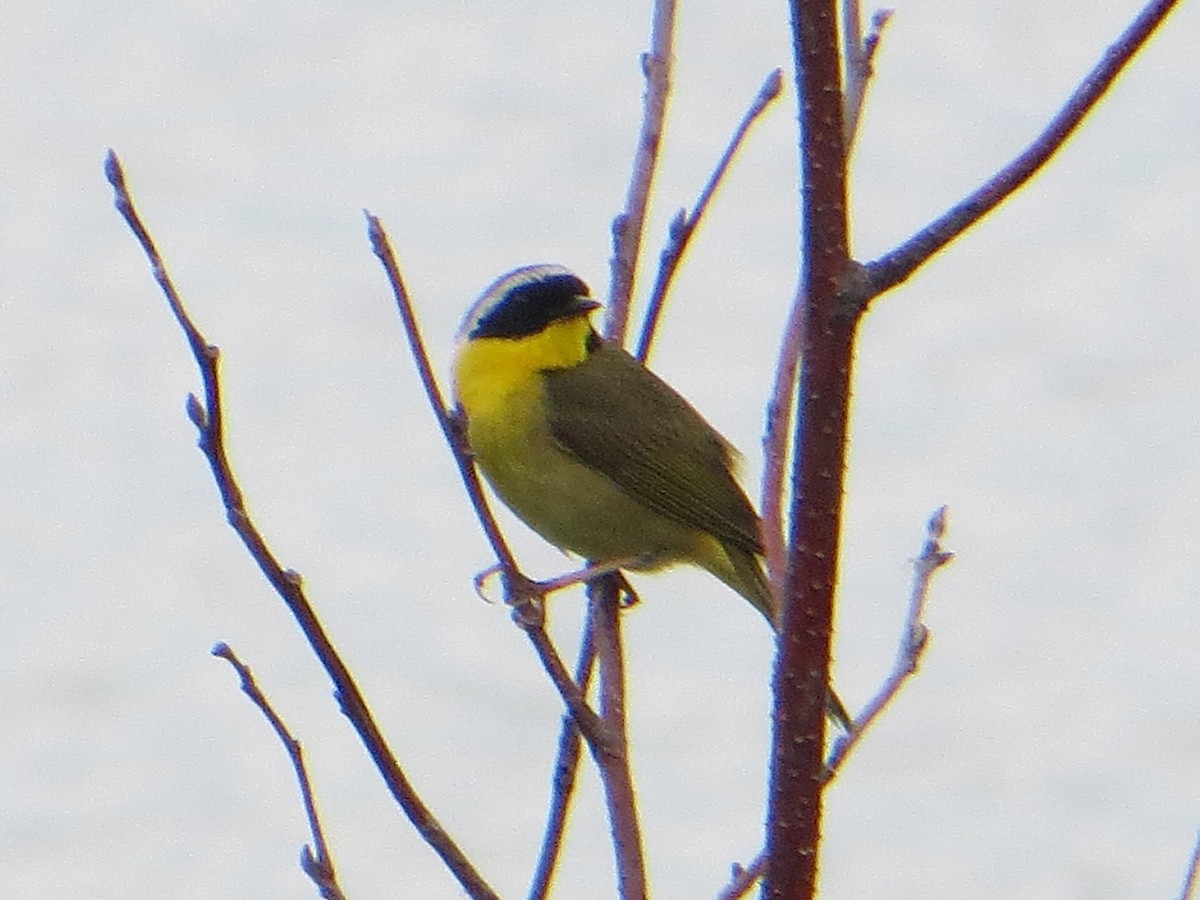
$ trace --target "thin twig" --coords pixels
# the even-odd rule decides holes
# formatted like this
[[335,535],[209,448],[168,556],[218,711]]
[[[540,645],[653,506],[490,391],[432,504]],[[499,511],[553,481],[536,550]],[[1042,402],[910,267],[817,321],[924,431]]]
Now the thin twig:
[[857,0],[843,0],[843,43],[844,65],[846,72],[846,90],[844,122],[846,154],[850,154],[856,138],[870,80],[873,74],[873,62],[883,31],[893,14],[891,9],[878,10],[874,13],[870,30],[864,38],[861,33],[860,13]]
[[[867,730],[890,704],[906,681],[915,673],[928,642],[929,633],[922,619],[933,573],[953,559],[954,554],[941,549],[940,541],[946,530],[946,507],[941,507],[932,514],[927,524],[927,536],[920,555],[914,562],[914,578],[898,653],[892,672],[876,695],[856,718],[851,732],[838,738],[834,744],[822,779],[825,784],[833,779],[849,754]],[[766,871],[767,853],[763,850],[747,867],[735,866],[730,882],[718,895],[718,900],[736,900],[746,894]]]
[[[580,759],[581,736],[573,716],[569,714],[563,716],[552,785],[552,794],[542,846],[528,896],[530,900],[543,900],[548,895],[560,852]],[[596,655],[592,619],[589,614],[585,625],[575,675],[575,681],[585,698],[594,671]]]
[[947,528],[947,509],[943,506],[934,512],[928,521],[926,540],[920,554],[914,561],[914,575],[906,618],[893,669],[877,693],[856,717],[851,732],[840,736],[836,739],[826,765],[824,782],[832,781],[850,753],[858,744],[865,733],[891,703],[904,685],[916,672],[929,640],[929,632],[923,621],[925,607],[932,578],[939,569],[954,559],[954,553],[942,549],[941,540]]
[[676,0],[655,0],[650,51],[641,57],[646,84],[642,123],[624,210],[613,220],[613,252],[609,301],[606,312],[605,333],[608,339],[620,344],[625,340],[632,294],[651,186],[656,170],[670,84]]
[[738,900],[749,892],[765,872],[767,857],[765,851],[758,854],[749,866],[734,865],[730,881],[718,894],[716,900]]
[[378,218],[366,212],[369,238],[373,251],[383,266],[393,292],[409,345],[429,402],[453,456],[473,507],[500,563],[505,585],[505,601],[512,609],[514,619],[526,632],[552,681],[579,724],[584,735],[598,752],[604,752],[609,742],[599,718],[587,705],[584,696],[570,676],[544,628],[544,587],[521,573],[486,500],[458,418],[449,412],[436,381],[411,300],[406,288],[387,234]]
[[519,572],[515,559],[502,534],[484,494],[467,448],[459,419],[451,413],[437,382],[414,310],[389,239],[379,219],[365,211],[369,240],[373,251],[383,266],[394,295],[411,353],[430,406],[452,454],[472,505],[488,540],[500,563],[506,582]]
[[584,693],[571,678],[544,628],[539,624],[530,624],[517,620],[527,634],[544,667],[589,744],[590,748],[598,759],[619,753],[619,742],[607,722],[602,720],[587,703]]
[[610,574],[589,582],[589,615],[593,624],[600,674],[600,707],[606,731],[612,738],[614,752],[595,759],[601,769],[614,847],[618,880],[618,894],[621,900],[644,900],[647,896],[645,863],[628,750],[626,728],[624,653],[621,636],[618,580]]
[[861,16],[859,0],[841,0],[841,56],[844,72],[844,101],[843,124],[845,131],[845,144],[849,153],[851,129],[858,116],[860,103],[865,92],[865,67],[862,62],[864,54],[861,25]]
[[1183,888],[1178,900],[1194,900],[1197,886],[1200,875],[1200,833],[1198,833],[1184,881]]
[[[873,69],[874,58],[881,40],[884,29],[890,21],[894,13],[894,9],[879,9],[873,14],[872,19],[871,29],[863,40],[863,61],[866,67],[866,75],[868,79],[874,74]],[[855,137],[855,132],[851,132],[851,137]]]
[[265,717],[289,755],[298,783],[315,850],[306,845],[301,851],[301,866],[326,900],[343,900],[344,896],[337,882],[333,863],[318,815],[311,782],[303,756],[302,746],[293,736],[255,681],[252,671],[241,661],[227,644],[219,643],[212,648],[212,654],[228,661],[238,674],[241,688]]
[[782,596],[787,569],[787,559],[783,515],[785,497],[784,480],[789,467],[791,427],[796,397],[797,375],[806,338],[807,297],[801,288],[794,299],[784,331],[770,399],[768,403],[763,441],[764,471],[760,505],[764,553],[769,579],[776,596]]
[[751,127],[779,95],[782,87],[782,72],[777,68],[767,77],[734,133],[721,157],[701,192],[691,214],[681,209],[670,225],[667,244],[661,253],[659,270],[644,318],[635,356],[644,363],[649,355],[667,293],[678,266],[687,249],[691,238],[703,218],[711,200]]
[[199,431],[199,444],[208,461],[231,525],[264,575],[289,608],[332,681],[342,709],[358,733],[394,798],[425,840],[445,862],[469,896],[476,898],[495,898],[495,894],[416,793],[384,739],[362,695],[308,602],[298,574],[280,565],[246,510],[242,492],[234,477],[226,454],[217,348],[207,342],[186,311],[151,236],[136,212],[118,157],[110,149],[105,162],[105,173],[115,192],[115,205],[142,247],[172,311],[188,341],[200,371],[205,391],[204,403],[190,394],[187,412]]
[[869,292],[861,301],[864,306],[874,297],[903,282],[931,257],[996,207],[1032,177],[1063,145],[1169,13],[1179,0],[1154,0],[1147,4],[1117,41],[1107,49],[1104,55],[1042,132],[1022,153],[968,197],[898,247],[866,266],[869,277]]

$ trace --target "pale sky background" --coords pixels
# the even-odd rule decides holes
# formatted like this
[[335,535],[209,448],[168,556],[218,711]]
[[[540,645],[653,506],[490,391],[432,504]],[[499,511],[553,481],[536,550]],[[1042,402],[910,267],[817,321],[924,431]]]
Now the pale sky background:
[[[60,1],[0,9],[0,494],[0,890],[4,897],[314,897],[295,860],[307,834],[286,756],[209,646],[226,639],[252,667],[307,749],[343,885],[353,897],[457,897],[459,889],[389,801],[299,633],[227,527],[183,403],[199,377],[101,174],[107,146],[120,153],[136,196],[200,325],[224,353],[231,450],[253,512],[286,564],[304,573],[312,597],[424,797],[504,897],[523,896],[543,820],[560,705],[505,609],[475,599],[470,576],[491,562],[415,379],[385,282],[365,240],[362,207],[382,216],[400,255],[442,373],[462,311],[495,275],[528,261],[567,263],[604,294],[611,218],[622,202],[640,109],[649,5],[511,2],[81,4]],[[859,345],[836,677],[845,700],[860,706],[889,669],[925,517],[946,502],[957,561],[934,584],[926,665],[829,792],[823,882],[827,898],[1175,898],[1200,819],[1200,304],[1200,53],[1200,9],[1185,3],[1048,171],[869,314]],[[1028,142],[1138,9],[1137,2],[905,0],[885,38],[853,168],[855,254],[873,259],[971,190]],[[687,573],[638,580],[646,603],[628,616],[633,747],[655,897],[709,897],[761,843],[772,643],[759,617],[711,577]],[[790,88],[738,160],[683,271],[654,364],[744,450],[754,485],[766,388],[796,270],[795,98]],[[675,91],[647,253],[654,259],[669,215],[692,200],[750,98],[773,66],[792,67],[783,2],[682,3]],[[590,767],[568,840],[560,897],[612,897],[611,853]],[[554,574],[563,559],[515,527],[512,538],[535,575]],[[569,652],[582,602],[570,594],[554,602],[554,624]]]

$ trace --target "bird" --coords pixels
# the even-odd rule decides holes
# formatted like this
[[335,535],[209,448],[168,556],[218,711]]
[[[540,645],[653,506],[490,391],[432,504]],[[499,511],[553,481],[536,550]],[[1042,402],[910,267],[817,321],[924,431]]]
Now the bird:
[[[735,476],[737,452],[686,399],[616,343],[603,339],[592,325],[591,314],[600,307],[583,280],[562,265],[542,264],[520,267],[496,279],[470,307],[459,330],[453,370],[454,394],[470,455],[497,495],[521,520],[551,544],[596,563],[637,571],[651,571],[688,563],[708,571],[750,603],[779,632],[779,606],[764,570],[760,519]],[[848,721],[839,700],[835,719]]]

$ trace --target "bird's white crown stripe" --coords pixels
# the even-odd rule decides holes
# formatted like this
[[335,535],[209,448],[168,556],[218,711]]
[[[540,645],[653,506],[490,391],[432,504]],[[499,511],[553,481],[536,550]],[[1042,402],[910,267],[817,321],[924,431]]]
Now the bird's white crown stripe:
[[514,288],[539,281],[552,276],[574,274],[564,266],[553,264],[535,264],[521,267],[502,275],[486,288],[469,309],[456,335],[457,340],[461,341],[466,339],[480,321],[492,311]]

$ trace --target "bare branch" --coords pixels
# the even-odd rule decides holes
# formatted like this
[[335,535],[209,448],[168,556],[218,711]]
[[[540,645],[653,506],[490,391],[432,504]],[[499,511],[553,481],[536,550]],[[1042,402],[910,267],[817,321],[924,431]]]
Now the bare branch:
[[764,471],[760,507],[764,553],[769,579],[776,596],[783,596],[787,567],[787,556],[784,535],[783,506],[785,497],[784,480],[790,461],[789,454],[792,422],[796,396],[797,377],[803,347],[806,340],[807,301],[801,288],[794,299],[784,331],[770,399],[768,403],[763,441]]
[[632,293],[651,187],[656,169],[670,84],[676,0],[655,0],[650,51],[641,58],[647,83],[642,124],[624,210],[615,218],[612,226],[614,254],[611,264],[611,284],[604,331],[608,339],[623,344],[625,339]]
[[[542,846],[528,896],[530,900],[546,900],[560,852],[580,757],[580,733],[572,714],[563,716],[552,786],[552,794]],[[585,698],[594,670],[596,656],[592,618],[589,614],[584,630],[574,679]]]
[[598,717],[587,705],[583,694],[572,680],[544,628],[543,600],[548,588],[521,573],[484,496],[478,475],[468,450],[459,417],[449,412],[436,381],[411,300],[406,288],[387,234],[378,218],[366,212],[369,237],[373,251],[382,264],[393,292],[414,360],[431,406],[440,426],[482,527],[498,558],[504,579],[506,604],[512,608],[514,619],[526,632],[552,681],[596,752],[605,753],[610,742]]
[[245,508],[242,492],[234,477],[225,450],[217,349],[207,342],[186,311],[154,243],[136,211],[118,157],[110,150],[105,161],[105,173],[115,192],[115,205],[143,248],[157,280],[191,348],[205,387],[205,402],[190,396],[187,409],[200,434],[200,448],[207,458],[223,502],[229,522],[264,575],[288,607],[332,681],[342,709],[358,733],[395,799],[425,840],[443,860],[471,898],[496,898],[494,893],[416,793],[384,739],[362,695],[307,600],[299,574],[284,568],[273,555]]
[[[620,602],[622,578],[617,572],[594,578],[588,585],[589,613],[576,673],[576,681],[585,696],[595,660],[600,659],[603,743],[589,739],[589,746],[600,773],[608,808],[618,877],[619,893],[622,900],[641,900],[647,896],[645,867],[625,731],[624,658],[620,635]],[[530,900],[542,900],[548,893],[562,838],[579,756],[579,715],[564,720],[555,772],[554,791],[542,849],[529,894]]]
[[449,446],[470,500],[486,536],[500,563],[506,582],[519,575],[519,569],[486,500],[467,447],[460,418],[450,411],[435,377],[411,300],[406,288],[387,234],[378,218],[366,211],[369,239],[374,253],[383,266],[394,295],[413,359],[431,408]]
[[806,305],[805,363],[800,381],[801,412],[796,416],[786,585],[782,595],[782,622],[774,680],[773,744],[767,843],[770,851],[763,897],[780,900],[814,896],[823,801],[818,775],[823,764],[833,606],[838,569],[850,380],[857,318],[840,313],[840,284],[848,264],[848,224],[841,65],[833,0],[793,0],[791,6],[800,135],[802,224],[801,278]]
[[[923,620],[930,582],[934,573],[953,559],[954,554],[943,550],[940,542],[946,530],[946,507],[941,507],[932,514],[927,524],[927,536],[920,555],[914,562],[914,579],[899,649],[893,670],[877,694],[855,720],[849,733],[839,737],[835,742],[822,777],[823,784],[833,780],[847,757],[866,731],[889,705],[904,684],[915,673],[928,642],[929,634]],[[768,855],[764,850],[747,867],[735,866],[731,881],[718,896],[718,900],[736,900],[747,893],[765,872]]]
[[1188,869],[1186,874],[1182,891],[1179,900],[1195,900],[1197,884],[1200,879],[1200,833],[1198,833],[1196,842],[1193,849]]
[[606,733],[612,736],[615,752],[595,758],[602,774],[616,859],[620,900],[644,900],[648,895],[642,842],[636,809],[636,800],[629,759],[626,729],[624,656],[620,627],[619,580],[610,574],[589,583],[589,614],[594,632],[600,671],[600,705]]
[[844,118],[844,128],[846,152],[849,156],[856,139],[869,83],[873,73],[873,62],[882,34],[893,13],[890,9],[877,10],[873,15],[871,29],[864,39],[861,34],[860,12],[857,0],[843,0],[843,60],[846,73],[846,92]]
[[[789,463],[789,443],[801,352],[806,338],[806,320],[807,300],[801,287],[793,301],[780,348],[763,437],[764,473],[760,504],[764,551],[771,583],[777,593],[782,591],[786,560],[783,520],[784,477]],[[866,37],[861,38],[858,0],[845,0],[842,6],[843,63],[847,71],[848,84],[843,113],[845,153],[849,155],[857,135],[868,84],[873,73],[872,64],[884,28],[892,15],[892,10],[877,10],[872,19],[872,27]]]
[[[794,383],[788,353],[806,354],[799,388],[800,412],[796,415],[783,630],[776,673],[776,726],[769,821],[767,896],[776,899],[814,896],[822,796],[802,781],[824,740],[818,693],[825,688],[832,603],[837,578],[842,489],[845,467],[845,438],[853,344],[858,320],[872,298],[905,279],[922,263],[1023,184],[1058,149],[1178,0],[1152,0],[1031,147],[977,192],[902,247],[865,267],[848,259],[845,176],[846,134],[840,127],[834,136],[831,123],[845,123],[833,0],[792,0],[793,41],[798,75],[802,172],[803,271],[797,296],[807,309],[793,312],[768,424],[767,466],[781,467],[789,447],[779,435],[786,432]],[[776,584],[782,572],[782,512],[764,503],[766,550]],[[782,489],[782,476],[772,477],[769,468],[765,484]]]
[[898,694],[905,683],[916,673],[921,658],[928,644],[929,632],[923,621],[929,588],[933,575],[954,558],[954,553],[942,550],[941,541],[947,526],[947,509],[943,506],[932,514],[927,525],[927,537],[920,554],[914,561],[914,576],[906,618],[893,670],[878,692],[855,719],[854,726],[850,733],[837,737],[827,763],[824,779],[827,783],[834,778],[850,753],[858,744],[865,733]]
[[1169,13],[1179,0],[1151,0],[1080,84],[1059,112],[1027,149],[968,197],[900,246],[867,265],[871,290],[863,303],[906,280],[921,265],[1001,203],[1040,170],[1063,145]]
[[767,855],[764,850],[753,860],[749,866],[743,867],[737,864],[734,865],[730,881],[717,895],[717,900],[737,900],[747,894],[761,878],[765,872],[767,860]]
[[841,0],[841,58],[844,70],[845,96],[843,120],[845,146],[849,148],[852,142],[852,127],[858,117],[860,104],[865,91],[865,84],[863,60],[863,43],[861,29],[861,16],[859,0]]
[[211,652],[229,662],[239,676],[241,689],[263,714],[288,753],[296,775],[315,850],[305,845],[301,853],[301,866],[326,900],[343,900],[344,896],[337,882],[336,875],[317,811],[311,783],[304,760],[302,748],[256,683],[252,672],[226,643],[217,643]]
[[[866,267],[864,289],[856,302],[863,307],[875,296],[906,279],[921,264],[1027,180],[1067,138],[1071,130],[1079,123],[1170,9],[1174,2],[1149,5],[1079,88],[1058,116],[1026,152],[976,193],[899,248]],[[765,472],[761,505],[765,553],[773,584],[779,586],[783,572],[784,550],[782,514],[783,476],[787,462],[787,441],[794,403],[800,352],[805,340],[805,302],[802,288],[786,326],[764,437]],[[859,17],[857,0],[846,0],[842,7],[844,50],[848,85],[844,117],[847,154],[856,137],[867,84],[872,73],[873,58],[892,11],[883,9],[874,14],[870,33],[859,43]]]
[[866,75],[869,79],[873,74],[873,60],[879,44],[882,38],[882,33],[894,14],[894,9],[879,9],[873,14],[871,29],[863,40],[864,60],[866,64]]
[[719,161],[701,192],[691,214],[681,210],[670,225],[667,244],[661,254],[659,270],[644,319],[635,355],[639,361],[645,362],[649,355],[667,292],[679,264],[697,227],[700,223],[714,194],[751,127],[779,95],[782,87],[782,72],[778,68],[768,76],[736,129]]
[[602,720],[587,704],[584,693],[571,678],[548,636],[541,622],[528,623],[522,620],[518,612],[513,617],[525,630],[544,667],[582,732],[598,762],[621,753],[619,738],[613,734],[608,722]]

